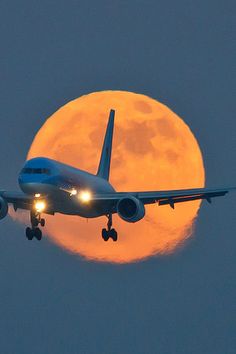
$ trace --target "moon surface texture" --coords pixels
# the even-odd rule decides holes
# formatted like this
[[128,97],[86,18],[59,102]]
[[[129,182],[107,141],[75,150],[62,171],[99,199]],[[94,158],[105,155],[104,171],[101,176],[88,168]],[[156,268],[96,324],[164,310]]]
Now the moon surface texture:
[[[167,107],[155,100],[145,95],[122,91],[102,91],[85,95],[68,103],[48,118],[36,135],[28,153],[27,159],[39,156],[47,157],[96,174],[110,109],[116,110],[110,181],[117,191],[135,191],[162,190],[203,187],[205,180],[204,167],[201,152],[196,139],[186,123]],[[146,206],[146,215],[144,219],[134,224],[123,222],[116,214],[113,219],[113,225],[118,232],[118,242],[109,241],[105,243],[101,236],[101,229],[106,226],[107,220],[106,216],[87,220],[77,216],[66,216],[58,214],[54,216],[46,216],[46,225],[44,232],[51,240],[62,248],[91,260],[106,262],[125,263],[141,260],[154,255],[171,253],[187,239],[192,234],[194,223],[201,201],[194,201],[185,203],[176,204],[174,210],[167,206],[159,206],[155,204]]]

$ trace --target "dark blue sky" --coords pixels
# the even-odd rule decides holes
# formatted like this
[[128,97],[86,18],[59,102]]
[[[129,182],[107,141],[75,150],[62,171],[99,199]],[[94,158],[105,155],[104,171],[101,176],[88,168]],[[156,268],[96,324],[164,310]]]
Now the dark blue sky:
[[[17,174],[22,165],[34,135],[49,115],[66,102],[88,92],[106,89],[122,89],[146,94],[165,103],[184,119],[197,137],[203,153],[208,186],[236,185],[235,63],[236,59],[235,32],[236,1],[147,0],[55,1],[34,0],[10,1],[2,0],[0,6],[0,95],[1,125],[0,158],[1,188],[15,189]],[[45,240],[40,243],[26,241],[23,228],[8,218],[0,223],[0,352],[4,354],[52,353],[152,354],[161,353],[168,354],[236,353],[236,280],[236,230],[235,211],[236,193],[217,200],[211,206],[202,204],[195,235],[182,250],[171,256],[151,259],[137,264],[118,266],[86,262],[68,254]]]

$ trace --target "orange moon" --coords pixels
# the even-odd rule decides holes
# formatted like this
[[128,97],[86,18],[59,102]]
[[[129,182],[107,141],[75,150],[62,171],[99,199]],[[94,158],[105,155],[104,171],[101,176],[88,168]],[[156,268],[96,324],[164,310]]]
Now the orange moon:
[[[166,106],[155,100],[145,95],[122,91],[103,91],[85,95],[68,103],[48,118],[35,137],[28,153],[27,159],[39,156],[47,157],[96,174],[109,112],[111,108],[116,110],[115,125],[110,181],[117,191],[135,191],[177,189],[203,187],[205,180],[204,166],[200,148],[193,134],[185,122]],[[106,217],[87,220],[77,216],[66,216],[58,214],[46,217],[46,225],[44,232],[55,243],[70,252],[81,255],[87,259],[107,262],[124,263],[136,261],[158,254],[164,254],[172,252],[179,246],[191,235],[195,219],[200,205],[199,201],[176,204],[174,211],[168,206],[151,205],[146,207],[146,217],[133,225],[122,221],[116,214],[113,219],[114,226],[117,230],[119,237],[116,243],[111,240],[104,242],[101,236],[101,230],[107,223]]]

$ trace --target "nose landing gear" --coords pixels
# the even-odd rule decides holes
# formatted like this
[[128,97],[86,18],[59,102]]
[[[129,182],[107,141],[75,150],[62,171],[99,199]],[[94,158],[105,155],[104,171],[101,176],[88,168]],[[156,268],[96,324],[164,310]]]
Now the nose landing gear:
[[26,237],[28,240],[32,240],[35,237],[39,242],[42,238],[42,232],[38,225],[41,225],[43,228],[45,225],[45,219],[41,218],[41,217],[39,213],[35,213],[31,211],[30,214],[30,218],[32,227],[27,227],[25,233],[26,233]]
[[39,242],[42,238],[42,232],[38,227],[34,228],[27,227],[26,230],[26,236],[28,240],[32,240],[35,237]]
[[109,238],[112,238],[113,241],[116,242],[118,238],[118,236],[117,231],[113,228],[112,227],[112,214],[108,214],[107,216],[108,218],[107,229],[103,228],[102,231],[102,237],[104,241],[108,241]]

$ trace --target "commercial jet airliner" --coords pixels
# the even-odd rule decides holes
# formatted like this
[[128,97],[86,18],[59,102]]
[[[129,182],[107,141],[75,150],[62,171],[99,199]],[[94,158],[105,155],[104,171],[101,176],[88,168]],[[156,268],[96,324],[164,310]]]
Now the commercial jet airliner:
[[98,170],[96,175],[87,172],[45,157],[38,157],[28,160],[19,174],[18,181],[21,192],[0,191],[0,219],[3,219],[8,213],[8,204],[12,204],[15,211],[19,209],[29,210],[31,227],[26,227],[26,236],[28,240],[36,239],[41,240],[42,236],[42,232],[39,226],[44,227],[45,221],[41,214],[48,214],[53,215],[57,213],[69,215],[75,215],[86,218],[94,218],[102,216],[108,216],[107,228],[102,228],[102,237],[106,242],[110,237],[113,241],[117,241],[117,232],[112,226],[112,215],[116,213],[125,221],[131,223],[139,222],[145,215],[145,205],[156,203],[159,205],[169,205],[174,209],[176,203],[191,201],[199,199],[206,199],[210,204],[213,197],[223,196],[228,193],[231,188],[211,189],[204,188],[161,191],[151,191],[117,192],[109,182],[109,178],[111,157],[115,111],[111,109],[102,149]]

